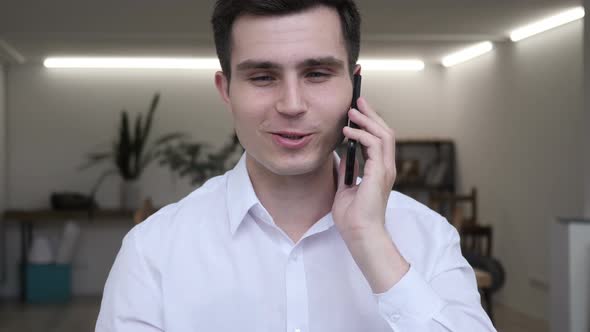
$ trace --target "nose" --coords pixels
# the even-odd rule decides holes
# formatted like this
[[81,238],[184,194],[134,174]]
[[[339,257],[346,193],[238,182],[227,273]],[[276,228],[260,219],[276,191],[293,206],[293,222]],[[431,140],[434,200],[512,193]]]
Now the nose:
[[280,95],[276,103],[275,108],[277,112],[290,117],[298,117],[302,115],[307,111],[307,107],[302,89],[297,79],[289,79],[285,80],[280,92]]

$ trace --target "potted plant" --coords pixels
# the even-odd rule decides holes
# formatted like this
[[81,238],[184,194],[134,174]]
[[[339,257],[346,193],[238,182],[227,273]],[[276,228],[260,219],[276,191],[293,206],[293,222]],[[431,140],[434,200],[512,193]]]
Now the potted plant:
[[118,173],[122,179],[120,193],[120,209],[125,210],[135,209],[139,201],[139,193],[138,180],[143,172],[160,154],[160,149],[167,144],[185,137],[184,133],[176,132],[166,134],[153,141],[149,141],[154,115],[160,100],[160,94],[156,93],[153,97],[145,119],[141,113],[135,119],[133,130],[131,129],[129,115],[124,108],[121,113],[118,136],[112,144],[112,148],[108,151],[87,154],[87,162],[79,169],[84,169],[106,161],[111,162],[111,167],[102,174],[93,188],[90,196],[93,198],[104,179],[110,175]]
[[157,152],[157,157],[159,161],[160,165],[169,167],[173,173],[177,173],[181,177],[189,177],[192,185],[200,185],[208,179],[212,177],[223,173],[234,165],[237,160],[244,150],[240,144],[237,135],[234,133],[230,140],[216,152],[206,151],[209,147],[207,144],[198,142],[190,142],[183,140],[172,142]]

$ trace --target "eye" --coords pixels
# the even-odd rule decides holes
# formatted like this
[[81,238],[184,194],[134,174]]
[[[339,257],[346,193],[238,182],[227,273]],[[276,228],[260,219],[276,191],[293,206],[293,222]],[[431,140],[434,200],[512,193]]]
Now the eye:
[[332,76],[328,73],[320,71],[310,71],[312,72],[308,72],[305,76],[312,82],[318,83],[321,82],[326,81],[330,77]]
[[248,80],[257,86],[266,86],[271,84],[276,80],[274,76],[268,75],[264,75],[260,74],[262,75],[255,75],[249,78]]
[[268,75],[264,75],[260,76],[256,76],[249,79],[252,81],[260,82],[263,81],[270,81],[274,80],[274,78]]

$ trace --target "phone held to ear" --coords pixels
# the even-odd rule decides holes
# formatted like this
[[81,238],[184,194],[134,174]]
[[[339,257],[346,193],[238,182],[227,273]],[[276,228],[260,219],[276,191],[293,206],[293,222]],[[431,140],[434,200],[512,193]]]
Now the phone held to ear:
[[[349,186],[353,184],[354,168],[356,156],[357,142],[356,140],[349,139],[347,147],[347,155],[345,173],[345,185]],[[353,94],[352,98],[351,107],[358,110],[357,101],[360,96],[361,84],[362,77],[359,70],[359,73],[353,75]],[[360,127],[348,119],[348,125],[349,127],[358,129]]]

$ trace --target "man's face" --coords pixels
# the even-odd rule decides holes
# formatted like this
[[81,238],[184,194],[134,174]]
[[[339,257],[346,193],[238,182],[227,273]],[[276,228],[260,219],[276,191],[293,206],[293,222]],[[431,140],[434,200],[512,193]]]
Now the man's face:
[[217,87],[233,113],[235,129],[240,141],[255,164],[278,175],[300,175],[316,170],[327,161],[335,147],[342,141],[342,128],[345,123],[352,96],[352,86],[347,64],[347,54],[338,14],[335,10],[325,7],[317,7],[300,13],[281,16],[241,16],[234,22],[232,34],[231,75],[229,83],[221,73],[216,74]]

